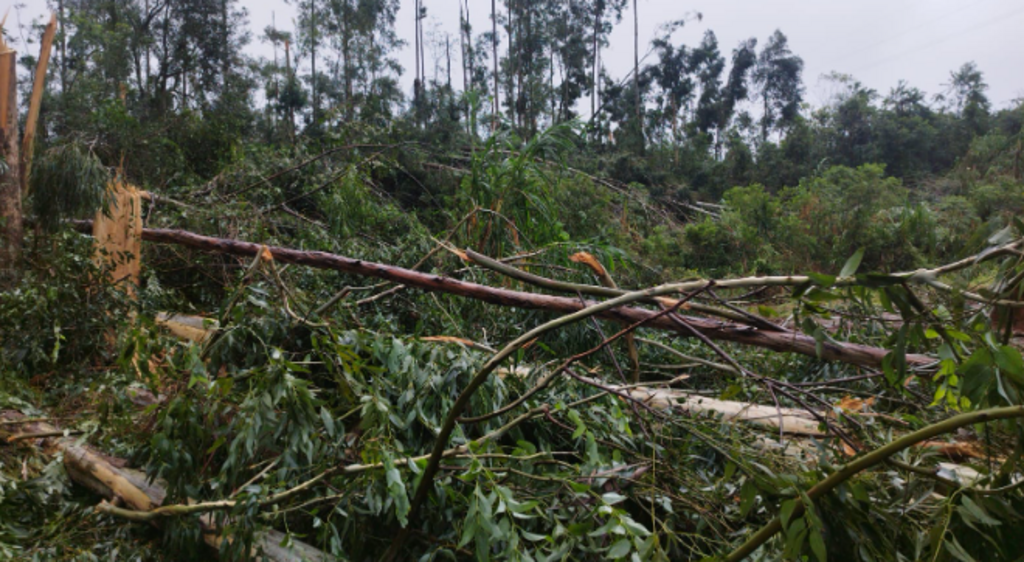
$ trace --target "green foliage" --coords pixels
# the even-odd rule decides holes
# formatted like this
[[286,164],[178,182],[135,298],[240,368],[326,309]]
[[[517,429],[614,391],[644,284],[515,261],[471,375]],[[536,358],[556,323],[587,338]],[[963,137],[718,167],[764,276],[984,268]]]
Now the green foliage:
[[56,252],[39,255],[39,267],[28,272],[16,288],[5,292],[0,300],[0,373],[16,374],[25,378],[45,374],[58,374],[62,377],[74,376],[108,354],[104,334],[109,330],[116,334],[130,305],[121,292],[105,284],[93,284],[90,280],[99,278],[106,273],[93,264],[91,240],[74,233],[62,232],[52,239]]
[[105,197],[111,174],[89,147],[84,146],[81,142],[72,141],[49,149],[34,161],[31,179],[32,207],[34,215],[41,226],[49,230],[55,230],[63,219],[90,217],[105,206]]

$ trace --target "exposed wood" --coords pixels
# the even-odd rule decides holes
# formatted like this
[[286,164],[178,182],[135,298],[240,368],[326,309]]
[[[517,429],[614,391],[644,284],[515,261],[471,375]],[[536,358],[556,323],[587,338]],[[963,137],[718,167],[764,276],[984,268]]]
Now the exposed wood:
[[[338,271],[349,274],[378,278],[423,290],[449,293],[497,305],[567,314],[581,310],[585,306],[579,299],[523,292],[486,286],[455,279],[318,251],[305,251],[273,246],[266,247],[256,243],[209,237],[182,230],[162,229],[142,229],[142,239],[150,242],[180,245],[200,250],[253,258],[265,247],[277,262]],[[727,341],[784,352],[788,351],[818,358],[817,343],[812,337],[800,333],[770,332],[747,326],[684,315],[685,321],[710,339]],[[821,359],[878,368],[889,350],[859,344],[824,341],[821,345]],[[621,307],[599,313],[598,317],[627,324],[645,321],[645,327],[673,331],[684,337],[690,337],[690,333],[665,316],[654,318],[659,313],[646,309]],[[906,358],[909,367],[920,367],[933,364],[936,360],[926,355],[908,354]],[[77,227],[88,229],[92,224],[88,221],[77,221]]]
[[104,263],[110,267],[110,281],[118,285],[123,284],[124,289],[132,294],[138,285],[141,266],[142,219],[140,192],[133,187],[120,181],[115,181],[107,188],[111,202],[108,209],[98,211],[93,226],[92,233],[95,239],[97,263]]
[[23,196],[28,193],[29,182],[31,170],[35,135],[45,86],[45,80],[53,42],[57,27],[57,21],[56,14],[53,14],[43,33],[39,57],[37,63],[27,119],[25,125],[24,137],[22,141],[22,157],[23,167],[21,171]]
[[17,265],[20,255],[23,238],[23,226],[20,163],[18,135],[17,78],[16,52],[9,48],[2,37],[2,25],[0,25],[0,150],[7,168],[5,173],[0,176],[0,287],[17,279]]
[[[42,440],[42,448],[49,454],[63,453],[64,466],[70,478],[78,484],[111,501],[117,501],[134,511],[147,512],[160,507],[166,498],[166,491],[161,481],[150,482],[146,475],[139,471],[118,466],[110,459],[87,445],[78,444],[75,439],[64,437],[49,437]],[[268,560],[276,562],[326,561],[335,559],[311,546],[296,539],[289,539],[287,547],[283,547],[285,535],[276,531],[267,531],[256,538],[253,555],[260,553]],[[217,550],[225,538],[210,514],[199,518],[204,542]],[[20,425],[19,434],[45,434],[62,435],[59,429],[45,422],[34,422]],[[0,412],[0,420],[17,420],[21,415],[15,412]]]
[[792,435],[825,437],[829,434],[819,427],[819,422],[808,411],[789,408],[778,408],[742,402],[720,400],[673,389],[639,387],[626,390],[632,397],[658,409],[676,408],[689,413],[707,413],[720,414],[725,421],[739,421]]
[[156,324],[165,328],[176,337],[196,342],[201,342],[206,340],[212,334],[212,330],[215,330],[218,323],[215,319],[210,319],[198,316],[193,316],[173,313],[159,312],[155,320]]

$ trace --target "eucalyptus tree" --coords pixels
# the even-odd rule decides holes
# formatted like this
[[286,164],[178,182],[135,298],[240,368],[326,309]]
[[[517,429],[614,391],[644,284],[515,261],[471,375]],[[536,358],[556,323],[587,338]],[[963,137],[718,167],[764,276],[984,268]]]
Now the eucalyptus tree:
[[691,104],[696,87],[691,74],[692,65],[688,49],[683,45],[675,46],[671,40],[671,29],[653,41],[652,46],[659,57],[657,63],[648,66],[644,72],[658,88],[652,118],[654,132],[664,132],[667,128],[671,131],[673,140],[680,141],[679,115]]
[[802,83],[803,59],[790,51],[787,37],[777,29],[768,40],[758,59],[753,76],[755,84],[759,87],[759,93],[763,105],[761,121],[761,141],[766,142],[772,128],[781,128],[792,123],[799,113],[799,106],[803,98],[804,87]]
[[757,59],[756,51],[757,39],[751,38],[741,42],[733,51],[731,59],[731,65],[728,78],[722,90],[716,107],[714,124],[715,134],[715,155],[716,159],[720,158],[726,130],[730,127],[738,104],[748,99],[749,95],[748,83],[751,71],[755,66]]
[[988,86],[985,82],[983,73],[974,62],[968,62],[950,74],[950,81],[947,86],[954,110],[957,116],[961,118],[969,134],[974,135],[983,134],[987,126],[991,105],[986,93]]
[[827,154],[836,164],[854,167],[863,164],[877,162],[880,155],[877,135],[879,111],[875,103],[879,96],[875,90],[866,87],[852,76],[833,72],[827,78],[839,87],[828,106],[821,110],[819,118],[823,125],[821,133],[823,154]]
[[901,79],[882,101],[877,123],[877,130],[880,161],[886,164],[887,173],[900,178],[911,178],[945,171],[954,162],[950,148],[939,141],[939,119],[935,112],[926,102],[926,94],[919,89],[909,85]]
[[722,101],[721,78],[726,65],[725,59],[720,52],[717,39],[713,31],[707,30],[700,45],[691,52],[689,71],[695,75],[700,92],[694,114],[694,124],[700,133],[706,134],[717,126],[719,115],[719,107]]
[[592,25],[591,42],[592,46],[591,53],[591,79],[590,83],[591,109],[592,120],[600,109],[599,94],[602,69],[601,56],[601,49],[608,46],[608,38],[615,24],[620,23],[628,0],[592,0]]

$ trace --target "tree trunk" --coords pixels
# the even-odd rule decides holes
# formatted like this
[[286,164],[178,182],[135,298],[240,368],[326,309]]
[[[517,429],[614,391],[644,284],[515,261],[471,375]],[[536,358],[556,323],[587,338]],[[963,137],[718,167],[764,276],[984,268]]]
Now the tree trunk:
[[223,51],[221,56],[222,88],[221,94],[226,96],[229,79],[230,67],[230,37],[228,0],[221,0],[222,47]]
[[492,39],[493,63],[494,85],[493,104],[492,127],[492,131],[496,130],[498,125],[500,104],[499,103],[500,90],[499,79],[498,50],[498,41],[496,11],[496,0],[492,0],[491,4],[492,12]]
[[61,44],[60,48],[61,52],[60,75],[61,85],[61,90],[62,94],[66,94],[67,84],[67,75],[66,42],[67,33],[64,6],[64,0],[58,0],[58,6],[59,18],[61,30]]
[[16,52],[10,49],[0,36],[0,147],[2,147],[6,171],[0,178],[0,244],[0,287],[12,284],[17,280],[17,265],[20,257],[23,235],[22,198],[19,144],[17,93],[17,71]]
[[645,145],[643,127],[643,110],[640,90],[639,73],[639,26],[637,0],[633,0],[634,24],[634,81],[636,112],[636,118],[637,122],[636,129],[638,137],[637,140],[642,154]]
[[600,1],[595,4],[595,20],[593,38],[593,59],[591,105],[591,122],[594,122],[597,108],[597,94],[599,81],[600,77],[599,72],[599,63],[600,45],[599,40],[602,21],[602,10],[603,5]]
[[[490,287],[447,277],[429,274],[318,251],[305,251],[228,239],[213,238],[186,231],[167,229],[143,229],[142,239],[150,242],[180,245],[200,250],[254,258],[265,247],[277,262],[338,271],[355,275],[372,277],[428,291],[436,291],[474,299],[496,305],[566,314],[576,312],[593,303],[582,303],[579,299]],[[880,367],[889,350],[859,344],[822,342],[820,356],[817,341],[812,337],[799,333],[766,331],[750,326],[689,316],[680,317],[694,329],[711,339],[727,341],[784,352],[792,352],[828,360],[875,368]],[[682,327],[672,318],[647,309],[622,307],[598,313],[597,317],[629,325],[645,321],[644,327],[672,331],[683,337],[692,337],[692,333]],[[908,366],[930,365],[935,360],[929,356],[909,354],[906,358]],[[92,221],[75,221],[76,227],[90,233]]]
[[34,146],[34,140],[43,96],[45,89],[45,80],[57,23],[56,16],[52,15],[50,21],[45,29],[41,43],[40,53],[37,63],[31,95],[29,109],[25,126],[25,133],[22,143],[21,155],[23,164],[21,171],[22,185],[22,194],[27,196]]
[[317,43],[316,30],[316,19],[315,0],[310,0],[310,32],[311,54],[311,82],[312,104],[312,122],[315,127],[317,122],[319,111],[319,104],[317,92],[316,59],[316,47]]

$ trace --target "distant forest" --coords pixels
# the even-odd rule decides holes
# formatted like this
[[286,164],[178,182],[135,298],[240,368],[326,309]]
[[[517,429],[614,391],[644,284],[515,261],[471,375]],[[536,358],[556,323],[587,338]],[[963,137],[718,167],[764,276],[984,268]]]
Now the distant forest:
[[[758,183],[775,190],[834,165],[884,164],[886,174],[918,186],[960,164],[976,138],[991,134],[1013,140],[1021,128],[1021,106],[992,110],[982,70],[968,62],[950,73],[947,90],[931,95],[901,81],[885,93],[866,88],[851,75],[831,74],[833,97],[823,108],[806,104],[802,58],[791,50],[784,32],[722,46],[710,29],[696,45],[680,42],[675,31],[701,16],[665,23],[651,45],[637,45],[635,70],[626,76],[610,76],[601,63],[613,26],[634,24],[627,0],[510,0],[460,5],[460,34],[425,42],[423,28],[429,2],[416,1],[415,68],[401,68],[395,55],[406,44],[395,34],[399,0],[301,0],[295,29],[251,30],[236,0],[106,0],[55,4],[61,25],[41,120],[41,139],[51,145],[76,137],[84,138],[107,163],[125,162],[128,175],[144,185],[210,179],[249,142],[280,146],[364,138],[416,140],[438,151],[455,150],[500,128],[528,139],[554,124],[579,122],[590,167],[621,181],[675,188],[716,200],[730,187]],[[469,10],[492,9],[493,27],[473,30],[467,18]],[[270,42],[275,52],[273,59],[249,57],[244,49],[252,41]],[[399,76],[412,72],[415,77],[412,91],[401,90]],[[440,74],[427,70],[427,60],[440,57]],[[20,62],[34,70],[35,58],[25,54]]]

